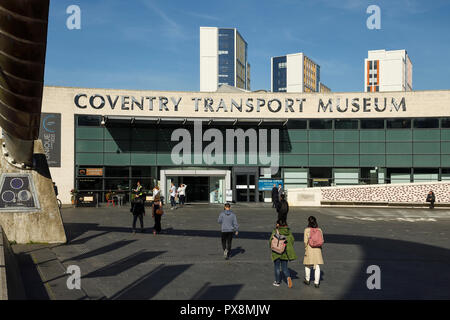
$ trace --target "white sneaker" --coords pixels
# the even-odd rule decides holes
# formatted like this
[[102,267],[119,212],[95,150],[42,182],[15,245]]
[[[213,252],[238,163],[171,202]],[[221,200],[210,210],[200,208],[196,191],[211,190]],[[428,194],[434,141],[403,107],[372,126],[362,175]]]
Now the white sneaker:
[[228,257],[228,251],[226,248],[224,251],[224,258],[227,259]]
[[280,285],[281,284],[275,281],[273,282],[273,286],[279,287]]

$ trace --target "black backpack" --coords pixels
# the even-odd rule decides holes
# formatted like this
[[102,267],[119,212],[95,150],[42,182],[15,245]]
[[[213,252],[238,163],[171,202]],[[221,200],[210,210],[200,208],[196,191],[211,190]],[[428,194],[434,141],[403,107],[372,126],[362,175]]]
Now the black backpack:
[[279,212],[279,213],[283,213],[284,214],[288,212],[288,205],[287,201],[283,200],[285,201],[281,201]]

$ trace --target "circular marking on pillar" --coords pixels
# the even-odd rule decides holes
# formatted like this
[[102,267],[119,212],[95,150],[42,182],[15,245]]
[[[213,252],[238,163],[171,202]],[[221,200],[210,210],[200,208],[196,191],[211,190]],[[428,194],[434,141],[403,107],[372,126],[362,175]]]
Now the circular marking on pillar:
[[10,186],[14,189],[19,189],[23,188],[24,184],[24,181],[20,178],[13,178],[10,183]]
[[7,203],[13,202],[15,200],[15,196],[14,192],[8,190],[4,192],[3,191],[1,198],[2,196],[2,200]]
[[18,200],[25,202],[25,201],[29,201],[31,198],[31,193],[27,190],[23,190],[18,193]]

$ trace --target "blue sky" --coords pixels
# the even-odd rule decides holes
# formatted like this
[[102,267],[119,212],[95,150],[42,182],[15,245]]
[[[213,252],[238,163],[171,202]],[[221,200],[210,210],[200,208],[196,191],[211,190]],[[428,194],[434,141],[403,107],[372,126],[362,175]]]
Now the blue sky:
[[[189,0],[129,0],[51,0],[45,78],[45,85],[103,88],[152,90],[199,91],[199,26],[236,27],[248,43],[249,49],[248,57],[251,67],[251,90],[263,89],[270,90],[270,57],[302,51],[320,65],[322,82],[335,91],[363,91],[363,64],[368,50],[383,49],[406,49],[413,63],[413,90],[450,89],[450,0],[240,0]],[[77,4],[81,9],[81,30],[70,30],[66,28],[66,7]],[[366,10],[371,3],[381,7],[381,30],[369,30],[366,26],[367,15]]]

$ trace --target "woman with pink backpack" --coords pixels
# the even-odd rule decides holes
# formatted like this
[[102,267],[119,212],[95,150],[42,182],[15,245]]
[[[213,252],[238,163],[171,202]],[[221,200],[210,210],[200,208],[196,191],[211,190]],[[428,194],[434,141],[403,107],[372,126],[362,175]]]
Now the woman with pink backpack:
[[319,265],[324,264],[322,254],[322,246],[324,242],[322,230],[318,226],[316,218],[313,216],[308,217],[308,227],[304,231],[305,256],[304,257],[303,263],[305,266],[305,275],[304,284],[309,286],[310,282],[310,276],[312,267],[315,271],[314,276],[314,282],[315,288],[319,288],[320,276],[320,269]]

